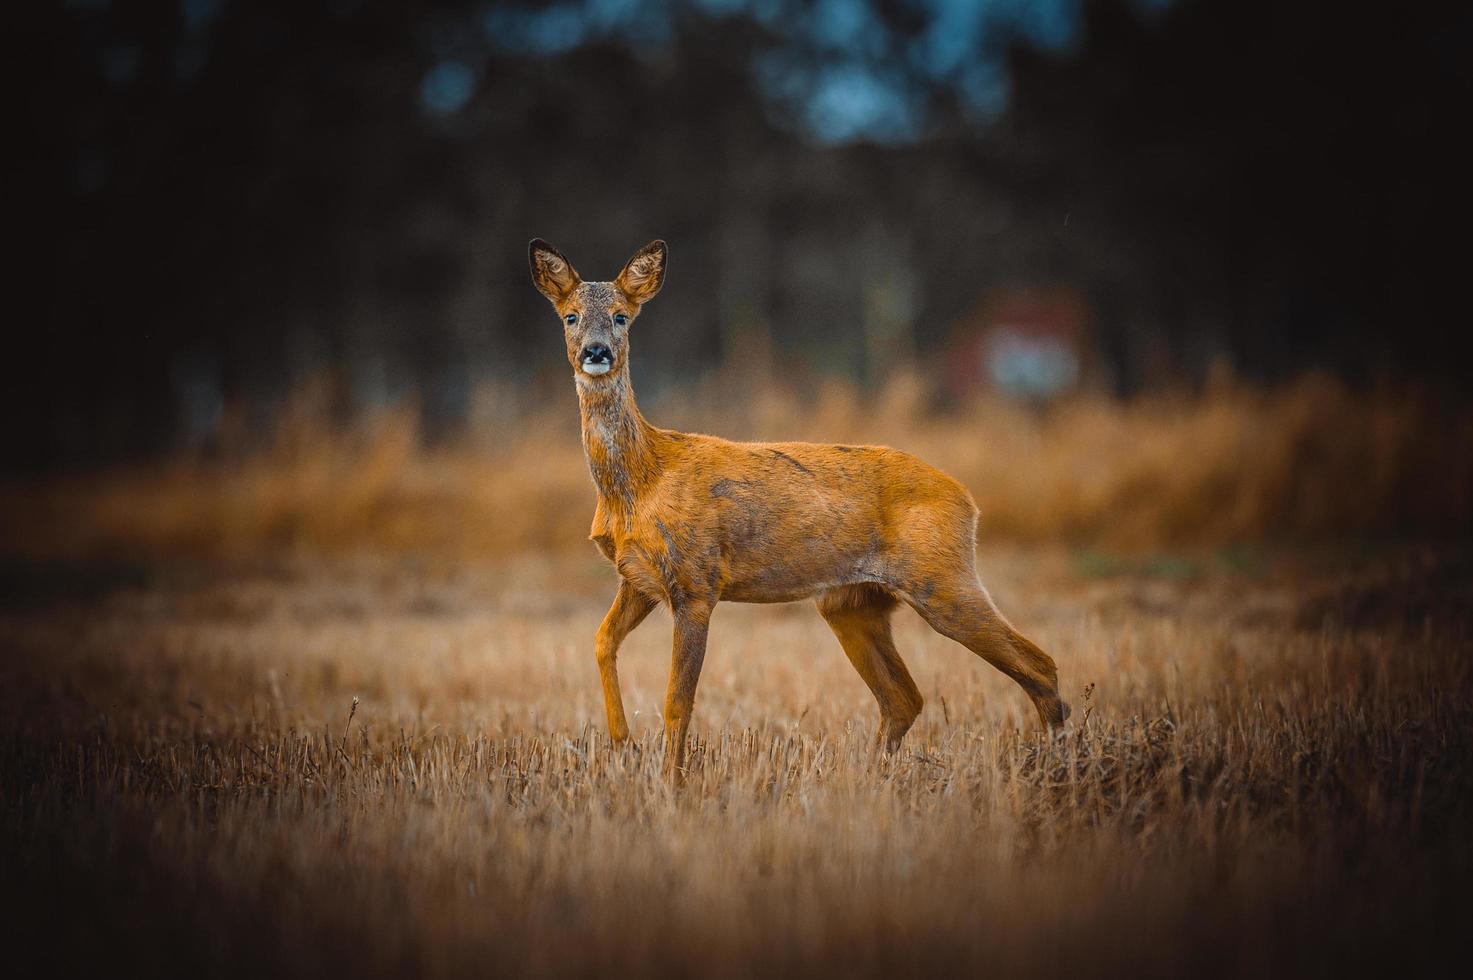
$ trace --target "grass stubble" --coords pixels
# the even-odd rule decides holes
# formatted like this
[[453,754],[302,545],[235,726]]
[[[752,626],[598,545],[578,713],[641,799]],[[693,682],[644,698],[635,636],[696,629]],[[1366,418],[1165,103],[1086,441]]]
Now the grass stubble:
[[[660,777],[659,714],[670,639],[659,614],[631,637],[620,660],[635,740],[617,749],[606,738],[590,641],[611,584],[594,560],[535,558],[435,565],[372,558],[159,566],[141,584],[11,604],[0,618],[0,841],[7,921],[21,950],[56,971],[316,975],[932,975],[944,972],[1163,976],[1428,972],[1459,949],[1466,914],[1473,747],[1466,559],[1411,553],[1347,565],[1340,556],[1266,558],[1253,570],[1211,562],[1190,576],[1088,575],[1063,551],[983,550],[983,573],[1012,617],[1058,659],[1077,724],[1053,741],[1030,731],[1026,701],[1002,676],[902,611],[896,639],[929,703],[897,756],[873,756],[874,702],[811,607],[720,607],[701,687],[688,774],[678,788]],[[1368,587],[1388,602],[1359,602]]]

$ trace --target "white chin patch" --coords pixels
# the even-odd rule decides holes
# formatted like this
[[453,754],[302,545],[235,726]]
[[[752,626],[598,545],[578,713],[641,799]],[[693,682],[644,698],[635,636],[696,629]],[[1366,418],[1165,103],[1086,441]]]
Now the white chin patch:
[[608,373],[611,369],[611,364],[602,362],[597,362],[585,361],[582,365],[582,370],[587,374],[595,376],[599,376]]

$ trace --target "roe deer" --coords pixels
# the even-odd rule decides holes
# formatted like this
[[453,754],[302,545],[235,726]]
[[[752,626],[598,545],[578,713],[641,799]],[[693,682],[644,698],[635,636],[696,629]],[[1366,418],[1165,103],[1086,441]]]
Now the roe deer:
[[621,576],[617,594],[597,634],[596,651],[610,733],[615,742],[629,737],[615,662],[621,642],[660,601],[668,604],[674,620],[673,656],[664,710],[667,770],[680,771],[712,610],[720,600],[767,603],[816,597],[817,606],[880,706],[879,743],[892,752],[922,710],[923,698],[891,640],[890,613],[900,600],[911,605],[932,628],[964,645],[1018,683],[1031,699],[1044,726],[1061,726],[1070,711],[1060,698],[1055,661],[1011,626],[997,610],[974,571],[977,507],[962,484],[911,455],[885,447],[784,443],[743,443],[655,428],[644,419],[635,403],[629,375],[629,329],[643,306],[661,290],[668,248],[658,239],[636,252],[613,282],[583,282],[565,255],[536,238],[529,245],[532,279],[561,316],[580,406],[584,448],[598,498],[590,537]]

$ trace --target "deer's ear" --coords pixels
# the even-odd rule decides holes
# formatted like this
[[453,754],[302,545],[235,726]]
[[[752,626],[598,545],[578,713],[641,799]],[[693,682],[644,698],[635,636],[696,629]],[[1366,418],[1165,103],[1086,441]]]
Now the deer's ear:
[[533,239],[529,245],[529,257],[532,279],[537,289],[555,304],[565,298],[581,283],[581,279],[569,261],[555,248],[541,239]]
[[629,299],[638,304],[642,304],[653,298],[660,291],[665,274],[667,254],[667,246],[663,240],[655,240],[640,249],[627,263],[616,279],[615,284]]

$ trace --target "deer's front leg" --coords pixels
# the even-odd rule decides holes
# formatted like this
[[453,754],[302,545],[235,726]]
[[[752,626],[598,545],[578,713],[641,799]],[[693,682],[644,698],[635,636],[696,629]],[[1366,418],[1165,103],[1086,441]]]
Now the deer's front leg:
[[617,652],[623,640],[653,609],[655,602],[636,590],[628,581],[621,579],[614,601],[599,629],[596,641],[596,655],[601,678],[610,735],[615,742],[627,740],[629,733],[623,706],[617,671]]
[[707,636],[712,604],[698,601],[685,601],[672,608],[674,624],[672,663],[664,712],[666,744],[666,771],[673,774],[683,770],[687,733],[707,643]]

